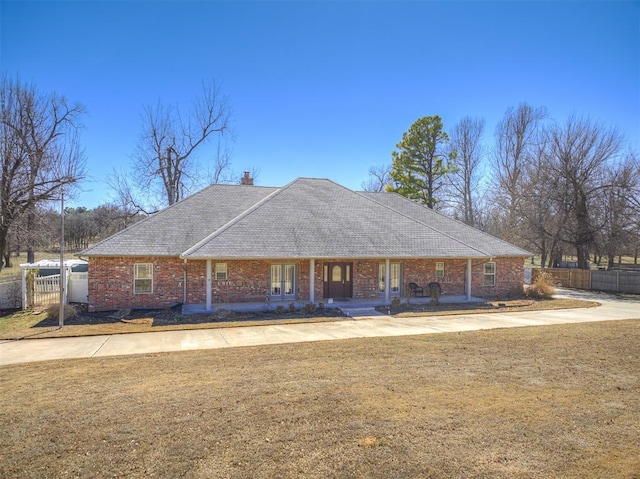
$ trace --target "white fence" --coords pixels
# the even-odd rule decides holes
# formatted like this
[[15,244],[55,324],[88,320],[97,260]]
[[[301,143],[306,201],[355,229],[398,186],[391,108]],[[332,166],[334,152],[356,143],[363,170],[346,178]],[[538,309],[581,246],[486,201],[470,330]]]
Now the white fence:
[[[25,307],[32,307],[36,306],[41,307],[60,302],[60,274],[42,277],[38,276],[33,276],[33,285],[25,284],[26,290],[24,294]],[[69,273],[66,275],[67,285],[67,302],[80,303],[88,303],[88,273]],[[27,279],[26,283],[30,282]]]
[[41,277],[34,277],[34,283],[31,296],[29,293],[31,288],[27,287],[27,304],[29,307],[38,306],[45,306],[59,302],[60,294],[60,274]]
[[88,303],[88,273],[72,273],[67,276],[69,276],[68,289],[68,302],[77,303]]

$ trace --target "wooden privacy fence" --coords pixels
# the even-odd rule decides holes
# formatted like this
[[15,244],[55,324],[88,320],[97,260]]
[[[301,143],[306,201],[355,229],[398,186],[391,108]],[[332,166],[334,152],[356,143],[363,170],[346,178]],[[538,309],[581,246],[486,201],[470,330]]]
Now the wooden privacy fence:
[[610,271],[590,270],[583,270],[572,268],[556,268],[546,269],[538,268],[533,270],[533,280],[535,281],[538,274],[543,271],[548,272],[554,279],[557,284],[563,287],[582,289],[588,289],[612,292],[640,294],[640,272],[619,270]]
[[632,271],[617,270],[615,271],[593,271],[591,275],[591,289],[640,294],[640,272]]

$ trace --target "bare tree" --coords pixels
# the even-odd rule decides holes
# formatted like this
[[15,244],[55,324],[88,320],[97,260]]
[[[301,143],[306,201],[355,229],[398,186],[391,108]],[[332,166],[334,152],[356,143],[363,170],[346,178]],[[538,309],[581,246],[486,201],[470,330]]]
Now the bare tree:
[[615,256],[620,256],[624,253],[631,254],[635,252],[638,241],[637,229],[640,211],[635,204],[640,197],[640,165],[636,156],[630,154],[621,162],[606,168],[603,174],[603,191],[601,196],[602,200],[597,202],[594,206],[595,242],[596,251],[607,255],[609,269],[613,268]]
[[213,81],[211,84],[203,84],[202,94],[193,101],[191,110],[186,113],[182,112],[178,106],[167,106],[159,101],[155,107],[145,107],[142,120],[143,124],[142,131],[133,157],[135,174],[145,192],[152,191],[155,187],[165,204],[171,205],[183,198],[193,186],[199,186],[200,166],[196,158],[196,151],[214,135],[228,133],[230,126],[230,109],[227,98],[221,94],[219,86]]
[[549,143],[552,172],[565,181],[566,197],[562,200],[571,206],[571,216],[565,224],[565,239],[574,246],[580,268],[587,269],[590,248],[595,245],[595,234],[599,227],[594,221],[595,217],[594,212],[598,201],[602,201],[604,191],[612,186],[605,172],[613,166],[622,146],[622,137],[616,129],[603,126],[587,118],[571,117],[563,127],[556,125],[549,130]]
[[[0,82],[0,134],[2,173],[0,180],[0,252],[6,250],[9,231],[14,222],[26,215],[33,220],[36,206],[59,197],[63,187],[67,186],[66,193],[70,193],[73,186],[85,176],[85,163],[83,154],[80,149],[78,131],[84,108],[81,104],[69,104],[65,98],[57,95],[39,93],[34,86],[25,86],[19,81],[3,76]],[[28,261],[34,261],[32,247],[28,256]]]
[[535,155],[530,162],[523,166],[523,174],[521,182],[521,189],[526,201],[521,201],[517,212],[520,219],[518,236],[523,246],[541,254],[541,265],[551,264],[561,260],[564,244],[562,240],[563,226],[570,214],[570,207],[563,199],[566,195],[565,181],[551,170],[549,153],[545,134],[541,136],[541,140],[534,151]]
[[483,153],[481,142],[485,124],[484,119],[478,118],[465,117],[459,123],[455,125],[451,133],[449,146],[452,153],[456,151],[457,159],[457,168],[448,175],[450,193],[448,202],[454,210],[455,216],[460,215],[463,222],[472,226],[476,224],[476,207],[479,191],[479,166],[481,162]]
[[146,200],[138,187],[132,180],[131,176],[125,170],[114,168],[112,172],[107,178],[107,182],[114,194],[114,198],[112,198],[112,203],[122,210],[127,212],[129,216],[135,216],[140,213],[147,216],[156,212],[161,208],[160,204],[151,202],[153,200],[147,196]]
[[371,166],[369,169],[369,179],[362,182],[361,187],[363,191],[372,192],[383,192],[392,181],[390,175],[391,165],[382,165],[378,166]]
[[494,153],[495,203],[501,217],[500,236],[512,242],[518,242],[517,234],[519,219],[518,211],[523,197],[523,173],[526,165],[532,162],[537,150],[537,146],[540,141],[540,130],[541,122],[547,117],[546,108],[534,108],[523,102],[516,109],[509,108],[501,121],[497,124],[495,135],[496,140]]
[[232,155],[232,150],[228,144],[229,143],[224,143],[219,139],[217,143],[215,153],[213,159],[207,163],[208,171],[207,176],[209,184],[230,184],[237,180],[232,170],[232,165],[231,161]]

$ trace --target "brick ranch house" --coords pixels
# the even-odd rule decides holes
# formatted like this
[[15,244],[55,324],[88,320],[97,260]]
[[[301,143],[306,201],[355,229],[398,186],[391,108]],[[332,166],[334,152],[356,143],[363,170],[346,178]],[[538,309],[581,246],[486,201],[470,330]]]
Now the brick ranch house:
[[329,298],[352,298],[389,303],[394,296],[407,296],[409,283],[416,283],[428,292],[427,283],[439,282],[443,295],[505,296],[522,293],[524,258],[531,253],[393,193],[355,192],[326,179],[300,178],[281,188],[254,186],[246,175],[242,185],[212,185],[100,242],[80,254],[89,260],[88,298],[90,311],[132,308],[161,308],[178,304],[201,305],[204,310],[212,310],[226,303],[295,301],[327,304]]

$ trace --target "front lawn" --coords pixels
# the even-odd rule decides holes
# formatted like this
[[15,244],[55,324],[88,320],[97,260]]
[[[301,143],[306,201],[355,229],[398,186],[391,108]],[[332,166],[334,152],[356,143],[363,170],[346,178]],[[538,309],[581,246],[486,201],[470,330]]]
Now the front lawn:
[[630,320],[404,337],[362,339],[23,364],[0,367],[3,388],[0,397],[0,477],[31,479],[74,477],[281,479],[298,478],[363,478],[628,479],[640,477],[640,320]]

